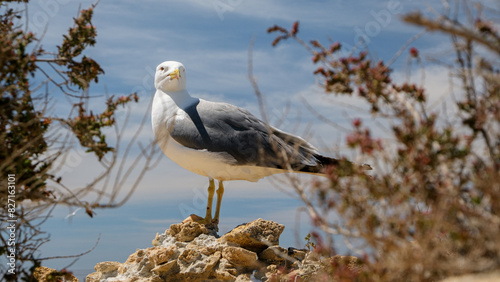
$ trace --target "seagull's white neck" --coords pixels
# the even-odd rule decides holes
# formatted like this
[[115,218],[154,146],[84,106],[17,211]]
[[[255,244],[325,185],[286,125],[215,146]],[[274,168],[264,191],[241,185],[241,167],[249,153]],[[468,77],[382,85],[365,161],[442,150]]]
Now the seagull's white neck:
[[170,97],[179,108],[184,109],[188,108],[190,106],[199,102],[199,99],[191,96],[190,95],[185,89],[180,91],[174,92],[166,92],[162,91],[162,92]]

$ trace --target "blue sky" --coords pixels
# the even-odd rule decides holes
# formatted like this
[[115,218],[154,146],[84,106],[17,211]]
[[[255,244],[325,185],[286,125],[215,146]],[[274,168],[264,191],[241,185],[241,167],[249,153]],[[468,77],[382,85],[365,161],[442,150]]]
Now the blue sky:
[[[335,0],[329,1],[198,0],[184,1],[111,1],[101,0],[95,10],[94,23],[98,31],[97,44],[86,53],[97,60],[106,73],[97,85],[91,87],[90,94],[101,95],[105,93],[119,95],[138,92],[142,101],[132,106],[130,122],[125,135],[130,136],[146,111],[154,92],[153,71],[158,64],[169,59],[183,62],[187,70],[188,89],[192,95],[211,100],[228,102],[243,107],[260,116],[256,98],[248,78],[248,53],[250,42],[254,41],[253,54],[254,74],[265,97],[271,122],[275,125],[285,116],[279,127],[283,130],[302,135],[327,154],[353,154],[345,149],[345,132],[339,131],[319,120],[303,106],[303,98],[321,114],[348,128],[352,118],[361,117],[368,121],[372,118],[360,109],[364,107],[358,100],[324,94],[312,73],[315,68],[307,51],[298,44],[289,40],[274,48],[270,45],[276,34],[267,34],[266,29],[276,24],[289,28],[296,19],[300,21],[300,36],[305,40],[317,39],[322,42],[339,41],[347,47],[356,46],[361,36],[365,39],[371,55],[377,59],[389,60],[419,29],[405,25],[399,19],[402,13],[417,9],[425,11],[428,7],[418,1],[405,0],[377,1],[366,0],[352,1]],[[163,232],[170,224],[179,222],[189,213],[204,214],[207,178],[188,172],[163,156],[159,164],[147,174],[130,200],[118,209],[97,210],[95,218],[89,218],[81,209],[71,220],[64,218],[74,210],[66,207],[57,208],[44,227],[51,235],[51,241],[42,247],[43,256],[77,254],[92,248],[100,233],[100,241],[94,251],[79,259],[69,270],[91,270],[96,263],[103,261],[123,261],[138,248],[149,247],[156,232]],[[301,203],[290,188],[278,189],[265,178],[257,183],[238,181],[225,183],[226,190],[222,204],[220,234],[224,233],[241,223],[261,218],[275,221],[287,225],[281,241],[282,246],[303,247],[303,238],[311,229]],[[45,50],[54,50],[80,8],[85,8],[95,1],[55,0],[51,1],[33,1],[28,5],[30,28],[39,35],[47,28],[42,42]],[[76,161],[63,177],[69,187],[80,186],[100,171],[92,157],[77,153]],[[447,89],[447,76],[438,66],[426,66],[426,85],[432,88],[435,94],[432,99],[438,99]],[[425,35],[410,45],[430,54],[443,49],[448,43],[432,35]],[[415,75],[406,75],[408,56],[406,51],[394,64],[395,77],[417,79]],[[68,105],[65,99],[56,94],[52,112],[62,116],[67,113]],[[139,138],[144,144],[152,140],[153,136],[149,119]],[[57,268],[65,267],[71,260],[49,260],[44,265]],[[337,249],[347,251],[340,240]],[[384,137],[382,130],[374,134]],[[96,101],[96,111],[100,107]]]

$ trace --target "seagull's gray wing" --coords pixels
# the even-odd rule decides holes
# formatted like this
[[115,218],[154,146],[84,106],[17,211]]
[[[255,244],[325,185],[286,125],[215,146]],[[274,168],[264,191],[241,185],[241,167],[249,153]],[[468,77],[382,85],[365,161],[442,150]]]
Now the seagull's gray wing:
[[185,110],[189,118],[176,120],[171,133],[172,138],[182,145],[189,148],[221,153],[232,158],[227,162],[239,165],[252,165],[282,169],[291,169],[296,171],[317,172],[323,167],[318,159],[319,156],[316,149],[302,138],[289,134],[267,125],[244,109],[225,103],[217,103],[200,100],[199,103]]

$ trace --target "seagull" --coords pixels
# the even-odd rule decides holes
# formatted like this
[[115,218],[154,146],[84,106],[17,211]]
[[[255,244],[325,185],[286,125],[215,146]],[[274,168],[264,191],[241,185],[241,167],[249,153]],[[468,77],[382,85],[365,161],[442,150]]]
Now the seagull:
[[[180,166],[197,174],[208,177],[209,181],[207,208],[205,218],[199,218],[199,222],[205,224],[218,223],[222,198],[224,191],[223,182],[231,180],[245,180],[254,182],[264,177],[279,173],[294,172],[324,175],[324,169],[331,165],[339,165],[339,160],[320,155],[318,150],[302,138],[282,131],[265,123],[244,109],[227,103],[213,102],[191,96],[186,89],[186,69],[182,63],[174,61],[165,61],[157,66],[155,76],[155,85],[156,91],[152,106],[152,126],[156,141],[165,155]],[[218,181],[217,198],[215,214],[212,219],[212,206],[215,189],[214,179]],[[370,169],[368,165],[361,165],[365,169]]]

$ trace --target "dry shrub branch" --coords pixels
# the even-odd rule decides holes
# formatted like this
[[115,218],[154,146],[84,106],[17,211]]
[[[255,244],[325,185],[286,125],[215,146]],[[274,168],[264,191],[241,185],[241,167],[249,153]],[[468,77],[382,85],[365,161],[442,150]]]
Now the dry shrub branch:
[[[154,155],[158,152],[152,142],[136,150],[140,152],[131,161],[132,149],[140,145],[137,140],[146,119],[146,114],[134,136],[123,141],[128,118],[120,120],[116,114],[125,109],[130,115],[130,104],[136,103],[140,97],[135,93],[118,97],[111,96],[106,98],[88,95],[91,84],[96,83],[104,71],[96,61],[85,55],[85,51],[96,43],[97,30],[92,21],[94,6],[80,11],[55,52],[46,51],[42,45],[42,39],[28,30],[27,10],[15,10],[9,2],[26,2],[25,9],[30,9],[29,1],[0,1],[0,141],[0,171],[1,233],[0,256],[13,255],[16,261],[13,268],[6,264],[0,265],[1,280],[21,280],[34,281],[33,270],[45,259],[39,251],[39,247],[51,239],[43,229],[43,224],[56,206],[64,205],[84,209],[91,218],[96,208],[115,207],[122,205],[134,191],[145,172],[154,165]],[[66,183],[64,173],[81,169],[76,166],[70,167],[65,163],[70,155],[83,157],[75,152],[82,149],[93,156],[102,169],[98,175],[89,175],[89,181],[75,187]],[[50,109],[58,98],[69,102],[70,115],[64,117]],[[100,103],[105,106],[102,112],[96,111],[92,106]],[[15,220],[15,228],[7,229],[8,220]],[[126,144],[125,151],[119,152],[120,143]],[[15,235],[15,245],[9,240]],[[8,183],[8,179],[15,179],[12,185]],[[16,188],[7,190],[8,185]],[[113,141],[109,141],[110,134]]]
[[[317,276],[319,280],[329,277],[371,281],[433,281],[448,276],[492,270],[500,268],[500,65],[500,39],[498,22],[488,19],[481,4],[470,1],[456,1],[453,16],[443,14],[432,19],[418,13],[406,14],[404,21],[421,27],[429,32],[439,32],[449,39],[455,57],[443,59],[449,67],[449,73],[453,84],[456,110],[451,118],[437,111],[428,110],[428,98],[434,91],[410,82],[397,82],[392,79],[393,71],[382,61],[373,61],[365,51],[345,57],[340,56],[341,44],[337,42],[327,46],[315,40],[308,43],[298,37],[298,21],[290,30],[277,26],[271,27],[268,32],[278,34],[273,46],[288,38],[296,40],[312,53],[312,61],[318,66],[314,74],[319,77],[326,95],[342,95],[357,96],[368,104],[374,117],[387,120],[391,127],[390,136],[384,136],[384,140],[373,137],[373,128],[366,127],[360,119],[353,120],[353,128],[346,141],[349,147],[356,149],[365,160],[376,169],[369,175],[358,170],[353,177],[338,177],[338,167],[328,168],[329,182],[316,182],[309,190],[296,186],[316,226],[327,233],[359,238],[365,243],[364,252],[365,269],[354,274],[333,266]],[[316,233],[312,233],[317,242],[316,251],[332,256],[332,248]],[[416,48],[409,48],[407,55],[412,60],[426,61]],[[341,217],[331,217],[332,212]]]

